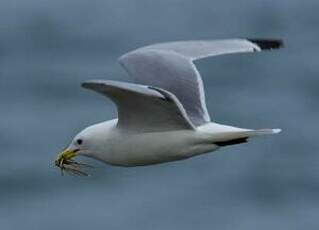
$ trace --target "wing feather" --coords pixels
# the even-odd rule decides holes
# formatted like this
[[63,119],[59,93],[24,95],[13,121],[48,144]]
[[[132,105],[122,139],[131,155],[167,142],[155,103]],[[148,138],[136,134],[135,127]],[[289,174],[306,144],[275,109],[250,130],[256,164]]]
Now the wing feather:
[[97,80],[92,80],[83,83],[82,86],[95,91],[110,98],[116,105],[118,110],[118,127],[122,129],[140,132],[154,132],[175,130],[182,129],[194,129],[193,125],[189,119],[182,105],[174,95],[167,91],[162,89],[136,84],[113,81]]
[[207,110],[206,106],[204,88],[202,79],[193,61],[198,59],[225,54],[249,52],[255,52],[279,48],[282,46],[282,41],[274,39],[227,39],[225,40],[199,41],[184,41],[163,43],[146,46],[130,52],[120,57],[119,62],[133,79],[136,83],[149,85],[167,90],[176,96],[182,104],[186,111],[191,121],[197,126],[204,124],[210,121],[210,117]]

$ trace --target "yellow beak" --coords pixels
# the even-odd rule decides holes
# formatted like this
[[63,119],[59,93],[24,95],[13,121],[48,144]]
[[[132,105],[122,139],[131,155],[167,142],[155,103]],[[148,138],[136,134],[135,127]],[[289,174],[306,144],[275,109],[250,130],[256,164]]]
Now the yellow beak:
[[58,154],[57,159],[56,157],[55,164],[56,166],[61,168],[63,166],[63,162],[68,160],[76,156],[77,154],[75,153],[79,150],[76,149],[74,150],[65,149],[65,150]]

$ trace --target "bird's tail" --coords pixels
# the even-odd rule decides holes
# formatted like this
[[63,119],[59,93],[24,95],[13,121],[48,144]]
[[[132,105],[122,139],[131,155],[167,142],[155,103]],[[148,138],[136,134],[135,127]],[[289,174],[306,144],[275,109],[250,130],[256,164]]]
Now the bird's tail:
[[220,134],[219,133],[219,138],[213,138],[217,141],[214,141],[214,145],[215,144],[219,146],[224,146],[238,144],[246,142],[252,137],[271,134],[276,134],[281,132],[281,129],[261,129],[257,130],[249,130],[237,131]]
[[279,129],[257,129],[259,130],[254,130],[246,131],[246,132],[248,135],[250,137],[262,135],[273,134],[277,134],[281,132],[283,130]]

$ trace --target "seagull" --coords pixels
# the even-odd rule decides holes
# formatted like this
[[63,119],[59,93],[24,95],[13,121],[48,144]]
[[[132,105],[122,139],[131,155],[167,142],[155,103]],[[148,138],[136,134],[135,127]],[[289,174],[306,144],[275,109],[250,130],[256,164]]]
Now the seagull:
[[212,121],[206,107],[204,88],[201,76],[194,63],[195,60],[226,54],[241,53],[250,53],[281,48],[284,44],[280,39],[224,39],[218,40],[179,41],[155,44],[136,49],[121,56],[118,61],[134,81],[133,83],[105,80],[90,80],[82,83],[82,87],[92,90],[109,98],[117,106],[118,118],[89,126],[76,135],[67,148],[60,152],[55,161],[55,165],[66,171],[79,175],[88,175],[79,169],[84,165],[71,159],[80,155],[96,159],[111,165],[122,166],[142,166],[181,160],[211,152],[226,146],[244,143],[256,136],[279,133],[282,129],[252,129],[240,128],[217,123]]

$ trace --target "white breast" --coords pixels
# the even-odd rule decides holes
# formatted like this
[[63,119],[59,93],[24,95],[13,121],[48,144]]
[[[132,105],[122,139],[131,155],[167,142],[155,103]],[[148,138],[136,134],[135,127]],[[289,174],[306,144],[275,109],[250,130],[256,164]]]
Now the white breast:
[[213,150],[217,148],[215,145],[211,144],[203,143],[203,136],[200,132],[189,130],[170,131],[166,132],[142,133],[130,133],[116,129],[111,129],[113,130],[108,134],[108,138],[104,140],[104,143],[98,145],[103,147],[97,150],[94,157],[107,163],[115,165],[128,166],[146,165],[178,160],[187,158],[197,154]]

